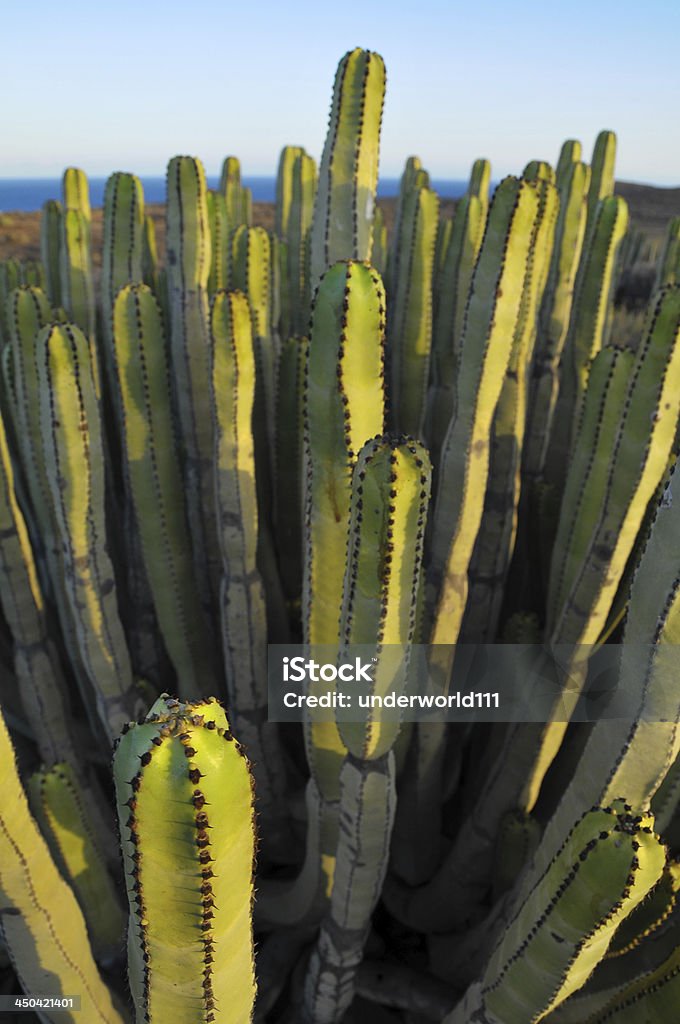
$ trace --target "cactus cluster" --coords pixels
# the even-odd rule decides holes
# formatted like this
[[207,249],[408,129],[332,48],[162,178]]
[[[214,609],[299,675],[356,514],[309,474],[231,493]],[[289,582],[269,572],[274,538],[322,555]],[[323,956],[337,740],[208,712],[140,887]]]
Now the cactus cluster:
[[[83,171],[65,171],[62,200],[44,204],[40,262],[0,265],[0,608],[0,895],[0,958],[29,995],[80,996],[82,1012],[42,1009],[39,1019],[107,1024],[388,1023],[494,1024],[670,1022],[678,1017],[680,798],[678,669],[669,653],[680,640],[680,512],[675,465],[680,443],[680,297],[677,219],[670,224],[643,330],[634,345],[618,341],[612,303],[631,238],[625,201],[613,195],[615,136],[603,131],[588,166],[576,141],[565,142],[555,168],[537,158],[490,190],[490,163],[476,160],[467,192],[447,220],[419,158],[407,161],[391,232],[375,196],[386,69],[379,54],[356,49],[339,62],[321,165],[297,145],[280,154],[274,231],[255,224],[237,158],[226,157],[219,189],[210,192],[200,160],[180,155],[168,163],[165,256],[161,262],[139,179],[119,171],[106,185],[101,276],[93,272],[90,203]],[[423,645],[429,678],[443,695],[464,683],[464,645],[502,642],[567,651],[545,722],[387,721],[371,710],[351,721],[309,708],[301,725],[279,725],[268,715],[268,644],[322,645],[339,664],[356,644],[372,652],[374,697],[412,692],[413,644]],[[628,718],[569,724],[588,686],[592,652],[619,642],[618,682],[633,701]],[[529,696],[541,681],[539,663],[517,683]]]

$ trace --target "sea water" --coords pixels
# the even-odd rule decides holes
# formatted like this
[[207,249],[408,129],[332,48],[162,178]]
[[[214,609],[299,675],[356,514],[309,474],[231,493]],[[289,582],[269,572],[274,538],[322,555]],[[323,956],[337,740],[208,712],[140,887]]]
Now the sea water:
[[[61,178],[0,178],[0,212],[27,211],[39,210],[47,199],[61,199]],[[254,202],[275,202],[276,177],[243,176],[242,184],[250,188]],[[146,204],[161,203],[165,201],[165,178],[161,176],[141,176]],[[442,180],[432,179],[432,186],[442,198],[459,198],[466,192],[467,180]],[[106,177],[89,177],[91,205],[95,207],[102,206],[106,182]],[[384,178],[379,181],[378,195],[384,197],[397,196],[399,188],[399,178]],[[207,176],[208,188],[218,188],[219,177]]]

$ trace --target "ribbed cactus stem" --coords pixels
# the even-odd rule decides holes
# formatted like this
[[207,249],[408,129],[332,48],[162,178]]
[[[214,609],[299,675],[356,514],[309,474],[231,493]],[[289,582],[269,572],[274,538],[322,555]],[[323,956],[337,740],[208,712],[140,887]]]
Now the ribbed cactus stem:
[[188,516],[202,602],[209,618],[212,598],[218,593],[220,572],[214,505],[214,485],[212,466],[214,436],[211,416],[205,415],[205,406],[210,386],[208,282],[211,259],[205,176],[201,162],[191,157],[175,157],[169,162],[167,178],[167,266],[171,321],[171,362],[182,445],[184,450],[183,468]]
[[665,849],[653,831],[654,821],[650,815],[636,815],[629,805],[620,800],[607,807],[588,811],[574,826],[547,871],[518,910],[495,949],[480,983],[473,986],[459,1006],[444,1020],[446,1024],[523,1024],[529,1019],[540,1020],[583,984],[607,950],[618,925],[639,905],[660,878],[665,864]]
[[668,224],[664,246],[660,259],[654,285],[655,291],[666,285],[680,283],[680,217],[673,217]]
[[132,504],[140,533],[141,549],[161,632],[186,697],[198,698],[214,681],[211,643],[201,609],[187,535],[182,476],[175,437],[166,339],[157,302],[147,285],[126,285],[118,294],[113,310],[113,334],[116,353],[117,382],[123,415],[123,451]]
[[57,865],[72,887],[86,921],[94,952],[99,960],[112,960],[118,955],[125,928],[125,919],[116,888],[109,873],[101,844],[102,838],[90,816],[88,806],[83,800],[81,784],[70,764],[55,764],[51,769],[38,771],[29,779],[28,790],[30,804]]
[[56,200],[48,200],[43,204],[40,225],[40,245],[41,257],[46,273],[46,291],[52,306],[61,306],[60,249],[62,230],[61,224],[62,216],[62,210],[61,203]]
[[65,207],[61,221],[60,260],[60,284],[61,300],[73,322],[81,328],[88,338],[93,339],[95,328],[95,297],[90,244],[90,225],[81,209]]
[[318,189],[311,232],[311,288],[313,292],[327,268],[342,259],[371,260],[372,228],[378,173],[378,150],[385,86],[385,67],[381,56],[370,51],[356,49],[347,53],[341,61],[336,74],[328,131],[320,166]]
[[303,514],[303,398],[305,369],[309,347],[308,338],[292,337],[283,343],[279,360],[276,417],[275,523],[282,584],[288,601],[299,605],[302,590]]
[[[371,440],[362,448],[353,473],[352,504],[340,630],[340,660],[348,648],[359,643],[374,652],[373,682],[369,697],[401,692],[406,685],[410,648],[414,634],[418,588],[431,475],[429,459],[426,450],[411,438],[389,437]],[[362,722],[337,722],[343,743],[354,757],[365,760],[381,757],[390,750],[399,732],[399,722],[383,721],[379,711],[369,710]]]
[[138,1024],[201,1024],[223,1020],[243,1024],[252,1020],[255,987],[251,914],[255,844],[252,783],[248,763],[230,731],[224,711],[213,698],[198,704],[184,704],[163,694],[142,724],[129,726],[117,746],[114,759],[114,775],[129,904],[128,951],[129,980]]
[[392,386],[391,391],[392,406],[391,415],[394,429],[421,438],[425,406],[432,338],[432,285],[439,202],[436,193],[426,187],[411,190],[406,198],[403,209],[400,241],[403,249],[399,257],[397,278],[392,283],[392,315],[388,323],[388,354]]
[[216,443],[216,500],[223,570],[221,609],[224,666],[232,725],[254,766],[259,810],[262,819],[265,845],[280,843],[284,830],[285,808],[285,777],[275,724],[267,722],[267,620],[263,583],[257,568],[258,514],[252,419],[256,385],[256,373],[251,310],[243,292],[217,292],[211,309],[212,361],[212,402]]
[[206,197],[211,244],[211,257],[210,272],[208,280],[208,290],[210,295],[214,295],[216,291],[227,288],[229,282],[230,264],[230,230],[225,197],[220,191],[208,190]]
[[17,772],[14,752],[4,720],[0,714],[0,785],[3,795],[0,817],[0,896],[3,902],[3,938],[26,992],[57,997],[79,994],[81,998],[81,1011],[62,1011],[45,1019],[76,1024],[84,1017],[93,1024],[124,1024],[125,1018],[115,1005],[111,993],[101,979],[95,964],[82,915],[72,891],[59,872],[29,811],[25,795]]
[[115,579],[106,544],[104,500],[104,464],[99,413],[87,341],[77,326],[46,326],[38,335],[37,350],[43,456],[46,465],[50,496],[55,508],[60,543],[64,551],[66,588],[82,659],[95,699],[97,713],[107,735],[112,738],[122,724],[135,714],[136,701],[129,656],[117,609]]

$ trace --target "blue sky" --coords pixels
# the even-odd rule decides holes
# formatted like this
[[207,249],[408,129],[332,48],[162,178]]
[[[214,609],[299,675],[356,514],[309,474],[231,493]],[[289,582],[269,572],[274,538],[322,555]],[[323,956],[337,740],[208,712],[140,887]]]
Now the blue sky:
[[0,177],[51,176],[73,163],[101,176],[119,168],[144,174],[163,173],[168,157],[181,152],[201,156],[209,172],[216,172],[226,153],[240,156],[245,174],[273,174],[282,144],[302,144],[318,159],[323,144],[335,66],[345,51],[358,45],[379,51],[386,61],[388,80],[381,149],[381,173],[396,176],[408,154],[417,153],[434,177],[465,177],[475,156],[491,158],[494,177],[519,170],[533,157],[554,161],[563,138],[581,138],[587,157],[598,129],[615,129],[619,138],[618,178],[668,185],[680,185],[680,134],[678,130],[680,5],[676,0],[575,0],[550,3],[440,0],[257,2],[119,2],[100,6],[81,0],[33,0],[32,5],[6,5],[1,17],[0,108]]

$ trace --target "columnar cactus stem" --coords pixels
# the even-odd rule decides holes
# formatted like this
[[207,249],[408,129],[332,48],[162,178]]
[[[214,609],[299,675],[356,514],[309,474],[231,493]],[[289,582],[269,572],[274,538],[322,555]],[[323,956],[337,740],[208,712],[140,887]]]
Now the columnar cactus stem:
[[223,573],[221,610],[224,666],[233,728],[253,762],[265,845],[275,848],[285,833],[285,775],[275,725],[267,721],[267,617],[262,580],[257,569],[258,519],[252,416],[256,384],[256,374],[251,311],[245,294],[221,292],[216,293],[211,313],[212,357],[212,403],[216,444],[216,495]]
[[227,288],[229,280],[230,266],[230,230],[225,197],[221,192],[208,190],[206,199],[211,242],[211,259],[210,272],[208,280],[208,291],[211,296],[218,290]]
[[668,225],[665,242],[658,268],[654,286],[654,292],[666,285],[680,283],[680,217],[673,217]]
[[[405,687],[410,649],[414,634],[418,588],[422,559],[423,541],[430,489],[431,469],[427,452],[419,443],[407,438],[375,438],[364,445],[353,472],[352,505],[340,629],[340,660],[347,647],[356,644],[367,645],[376,651],[371,694],[383,696],[388,692],[399,692]],[[362,722],[338,721],[338,729],[344,744],[354,757],[365,760],[381,757],[391,749],[399,732],[399,722],[382,720],[382,714],[369,711]]]
[[304,152],[303,146],[286,145],[282,150],[279,159],[276,186],[275,217],[275,233],[283,242],[288,240],[289,225],[293,198],[293,170],[295,162]]
[[381,206],[376,205],[373,222],[372,235],[371,263],[380,274],[384,276],[387,263],[387,228],[385,223],[384,214]]
[[617,926],[639,905],[660,878],[665,864],[665,850],[653,831],[653,817],[635,815],[630,806],[619,800],[607,808],[590,810],[576,823],[546,872],[518,910],[495,949],[480,983],[473,986],[459,1006],[444,1020],[446,1024],[523,1024],[529,1019],[539,1021],[583,984],[608,948]]
[[171,317],[171,360],[182,444],[185,452],[183,468],[189,523],[199,577],[199,585],[206,616],[210,616],[211,600],[219,591],[220,565],[214,507],[214,482],[212,470],[213,438],[212,418],[204,413],[210,385],[208,282],[210,263],[210,242],[204,170],[199,160],[189,157],[177,157],[169,162],[167,180],[167,267]]
[[[0,714],[0,787],[3,797],[0,813],[0,893],[3,903],[2,928],[4,940],[26,992],[57,996],[80,994],[81,1010],[92,1024],[124,1024],[124,1018],[115,1006],[110,992],[99,976],[88,940],[85,923],[73,893],[58,871],[30,813],[16,768],[14,752],[4,720]],[[78,1024],[83,1014],[66,1010],[54,1015],[46,1013],[45,1020]]]
[[27,786],[30,805],[56,862],[65,878],[70,882],[86,921],[94,952],[98,960],[111,960],[118,955],[125,928],[124,914],[100,844],[101,837],[93,826],[88,807],[83,801],[80,782],[69,764],[55,764],[52,768],[34,773]]
[[388,355],[392,385],[392,418],[395,429],[419,438],[422,434],[432,337],[432,284],[439,201],[437,195],[431,189],[419,188],[411,191],[405,199],[402,217],[400,242],[403,247],[398,260],[398,275],[392,282],[392,314],[388,324]]
[[130,495],[139,529],[144,563],[165,645],[187,697],[198,698],[215,680],[210,639],[200,605],[194,570],[186,540],[187,532],[181,471],[175,438],[166,340],[157,303],[147,285],[127,285],[118,293],[113,310],[113,331],[116,354],[117,383],[123,415],[123,451]]
[[94,339],[95,323],[95,298],[90,245],[90,225],[81,209],[67,208],[63,211],[61,223],[62,231],[60,246],[61,272],[60,283],[61,299],[65,308],[73,321],[80,327],[89,339]]
[[276,425],[275,520],[282,586],[289,602],[296,604],[300,602],[302,589],[303,513],[303,391],[305,370],[309,346],[308,338],[293,337],[283,343],[278,368],[277,409]]
[[315,160],[303,151],[293,164],[291,206],[287,226],[288,266],[286,278],[288,283],[287,289],[290,306],[291,330],[285,334],[306,334],[308,330],[311,298],[310,285],[310,236],[317,183],[317,172]]
[[562,191],[564,180],[570,173],[570,168],[572,164],[581,162],[582,158],[582,144],[577,140],[568,139],[562,145],[556,167],[556,183],[559,190]]
[[128,935],[129,978],[138,1024],[206,1024],[223,1020],[235,1024],[248,1024],[252,1018],[255,989],[251,913],[255,843],[252,785],[248,762],[232,737],[224,711],[214,699],[198,704],[183,704],[162,694],[142,725],[131,725],[120,740],[114,756],[114,776],[130,907]]
[[467,570],[481,516],[487,479],[490,427],[508,364],[515,327],[519,314],[530,244],[539,207],[538,195],[535,187],[526,182],[508,177],[497,189],[489,215],[489,221],[472,280],[465,320],[458,377],[457,414],[449,428],[442,452],[439,486],[435,505],[432,538],[432,584],[429,604],[435,616],[430,642],[436,645],[456,643],[467,596]]
[[617,142],[615,132],[604,130],[597,135],[591,160],[591,180],[588,198],[587,225],[586,230],[587,236],[595,219],[598,206],[602,200],[613,196],[615,181],[615,165]]
[[3,423],[0,418],[0,577],[3,583],[0,593],[3,615],[10,629],[14,643],[14,664],[21,700],[43,759],[48,765],[65,759],[75,766],[77,762],[69,727],[66,701],[56,651],[47,636],[44,603],[25,521],[15,495],[14,474]]
[[493,422],[489,475],[483,515],[469,571],[470,590],[462,633],[463,640],[493,642],[496,638],[508,571],[515,543],[520,492],[520,471],[527,413],[528,369],[532,357],[537,327],[537,318],[545,287],[552,254],[559,197],[550,177],[554,176],[547,165],[532,169],[540,201],[522,293],[522,299],[506,376]]
[[77,327],[54,325],[40,331],[37,343],[42,438],[49,490],[55,509],[60,542],[64,551],[67,591],[84,666],[96,700],[96,711],[109,738],[135,713],[135,692],[128,652],[116,605],[115,577],[106,547],[102,440],[101,428],[87,341]]
[[586,220],[586,206],[590,177],[589,166],[579,162],[570,162],[562,175],[558,167],[558,182],[560,205],[551,267],[540,314],[539,329],[532,369],[531,397],[529,404],[529,422],[523,460],[523,472],[529,480],[539,477],[543,471],[559,386],[558,367],[567,335],[573,300],[575,279],[584,239]]
[[305,982],[303,1018],[304,1024],[340,1024],[355,994],[355,979],[370,925],[370,917],[379,897],[386,870],[396,802],[394,756],[390,753],[374,760],[361,761],[348,754],[340,773],[340,818],[342,823],[337,848],[337,863],[328,912],[322,924],[317,946],[312,954]]
[[62,305],[61,290],[60,265],[60,248],[62,233],[62,206],[57,200],[48,200],[43,204],[40,225],[40,245],[41,257],[46,274],[46,291],[52,306],[56,307]]
[[605,331],[609,308],[613,300],[614,273],[618,252],[628,226],[628,212],[624,199],[611,197],[603,200],[587,223],[585,242],[577,277],[569,330],[563,349],[559,393],[557,400],[546,462],[546,473],[560,494],[563,477],[563,466],[567,460],[587,381],[590,363],[607,339]]
[[341,259],[371,260],[372,226],[377,183],[379,138],[385,87],[385,67],[382,59],[377,53],[356,49],[347,53],[340,63],[335,80],[328,132],[320,166],[319,183],[311,232],[311,288],[312,294],[325,270]]

